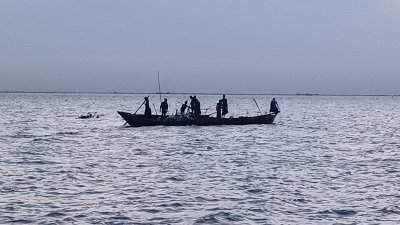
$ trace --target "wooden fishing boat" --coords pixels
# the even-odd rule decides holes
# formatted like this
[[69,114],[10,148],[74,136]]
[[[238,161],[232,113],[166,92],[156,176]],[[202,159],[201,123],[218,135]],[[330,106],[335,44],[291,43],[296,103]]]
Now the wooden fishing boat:
[[200,116],[192,117],[185,115],[168,116],[164,118],[154,115],[150,116],[138,115],[130,113],[118,111],[119,115],[131,126],[135,127],[146,126],[156,126],[160,125],[167,126],[179,126],[196,125],[201,126],[224,125],[238,125],[261,124],[272,124],[277,114],[268,114],[259,116],[249,117],[224,118],[220,118],[205,116]]

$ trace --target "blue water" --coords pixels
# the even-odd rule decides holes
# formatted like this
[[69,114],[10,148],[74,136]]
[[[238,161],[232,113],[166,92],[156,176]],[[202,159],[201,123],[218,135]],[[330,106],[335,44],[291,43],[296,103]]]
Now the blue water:
[[[276,97],[282,110],[273,125],[224,126],[206,127],[157,127],[137,128],[125,127],[116,110],[135,111],[144,96],[135,95],[53,94],[0,94],[0,224],[400,224],[400,97],[260,96],[255,96],[263,112],[268,110],[271,98]],[[230,116],[257,115],[258,110],[251,96],[228,96]],[[212,113],[219,96],[198,96],[204,108],[210,108],[207,113]],[[171,111],[175,111],[188,96],[173,96],[168,96]],[[78,120],[77,116],[92,111],[101,115],[98,119]],[[159,107],[159,96],[151,96],[150,101]]]

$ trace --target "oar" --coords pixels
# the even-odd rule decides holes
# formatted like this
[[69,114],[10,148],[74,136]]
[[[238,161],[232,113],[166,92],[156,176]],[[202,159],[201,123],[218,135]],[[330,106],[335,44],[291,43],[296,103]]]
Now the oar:
[[279,106],[277,102],[276,105],[278,109],[278,111],[281,111]]
[[145,99],[136,111],[135,111],[134,115],[138,112],[145,102]]
[[[134,115],[137,113],[144,104],[145,103],[145,99],[140,106],[135,112]],[[149,98],[149,96],[146,97]]]
[[261,111],[257,102],[255,98],[253,98],[254,101],[261,115],[262,115],[262,111]]
[[205,116],[210,116],[217,113],[218,112],[214,112],[212,113]]

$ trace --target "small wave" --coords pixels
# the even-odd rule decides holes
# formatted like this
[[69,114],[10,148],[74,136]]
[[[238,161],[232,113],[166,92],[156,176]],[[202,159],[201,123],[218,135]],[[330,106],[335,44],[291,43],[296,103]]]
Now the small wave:
[[294,199],[293,201],[302,203],[306,203],[307,201],[304,199],[300,198],[298,199]]
[[208,198],[200,196],[198,196],[194,198],[196,201],[203,202],[215,202],[219,201],[219,199],[213,198]]
[[133,152],[134,150],[134,155],[141,155],[146,156],[144,155],[148,155],[150,154],[145,151],[147,150],[139,149],[134,149]]
[[385,214],[393,214],[400,215],[400,211],[398,210],[396,210],[386,207],[378,211]]
[[249,193],[255,194],[262,193],[265,191],[263,189],[250,189],[246,191]]
[[127,200],[130,200],[137,201],[141,199],[142,199],[142,197],[136,196],[134,197],[127,197]]
[[195,224],[214,224],[223,223],[223,221],[235,222],[242,221],[243,219],[243,217],[239,215],[235,215],[228,212],[217,212],[219,213],[207,215],[201,218],[197,219],[194,223]]
[[184,155],[196,154],[193,152],[189,151],[185,151],[181,153]]
[[13,139],[30,139],[38,137],[36,135],[22,134],[15,134],[17,135],[13,135],[7,136]]
[[102,212],[98,212],[99,214],[104,215],[109,215],[110,216],[116,214],[114,212],[106,211]]
[[37,142],[41,143],[44,142],[49,143],[53,141],[53,139],[49,139],[41,137],[37,138],[35,138],[31,141],[33,142]]
[[104,191],[92,190],[87,190],[80,193],[82,194],[86,194],[93,195],[100,194],[104,193]]
[[186,180],[182,177],[176,176],[171,177],[167,178],[167,180],[176,181],[184,181]]
[[115,216],[108,218],[111,220],[130,220],[132,219],[126,216],[120,215],[117,216]]
[[62,220],[66,222],[76,222],[78,221],[73,218],[69,217],[66,218]]
[[67,215],[61,212],[50,212],[52,213],[48,213],[48,214],[44,216],[49,217],[63,217]]
[[342,216],[351,216],[357,214],[357,212],[353,210],[334,209],[330,210],[327,210],[318,212],[318,214],[334,214]]
[[9,223],[24,224],[33,224],[37,222],[38,221],[26,219],[17,219],[15,220],[11,220],[7,222]]
[[266,211],[260,208],[249,208],[248,210],[252,212],[262,213]]
[[84,218],[88,216],[84,214],[80,214],[73,217],[78,218]]
[[166,204],[161,204],[160,207],[166,208],[167,207],[171,207],[176,208],[185,206],[181,203],[176,203],[178,202],[174,203]]
[[355,215],[357,212],[353,210],[345,210],[335,209],[337,210],[332,210],[334,213],[342,216],[348,216]]
[[12,206],[8,206],[3,208],[7,211],[16,211],[18,210],[14,207]]
[[175,207],[183,207],[184,205],[180,203],[171,203],[170,206]]
[[58,135],[63,136],[66,135],[77,135],[81,133],[78,131],[76,132],[59,132],[55,134]]
[[139,211],[141,211],[149,213],[153,213],[154,214],[159,213],[162,211],[158,209],[150,208],[152,209],[143,209]]
[[51,165],[60,164],[57,162],[52,161],[38,160],[28,160],[26,161],[20,161],[15,163],[17,164],[21,164],[36,165]]
[[1,188],[1,191],[4,192],[14,192],[18,191],[19,188],[16,186],[5,186]]
[[193,223],[195,224],[215,224],[219,223],[219,220],[213,215],[208,215],[203,217],[199,219],[198,219]]
[[22,155],[37,156],[44,156],[45,154],[45,153],[41,151],[27,150],[22,150],[18,152],[18,153]]

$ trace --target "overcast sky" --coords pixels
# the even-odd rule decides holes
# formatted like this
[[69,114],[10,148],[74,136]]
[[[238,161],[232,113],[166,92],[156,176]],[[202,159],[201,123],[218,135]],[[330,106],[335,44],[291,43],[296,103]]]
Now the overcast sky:
[[273,0],[76,0],[0,0],[0,91],[106,91],[129,92],[158,92],[157,69],[161,74],[161,86],[163,91],[180,92],[277,93],[363,94],[400,94],[400,0]]

